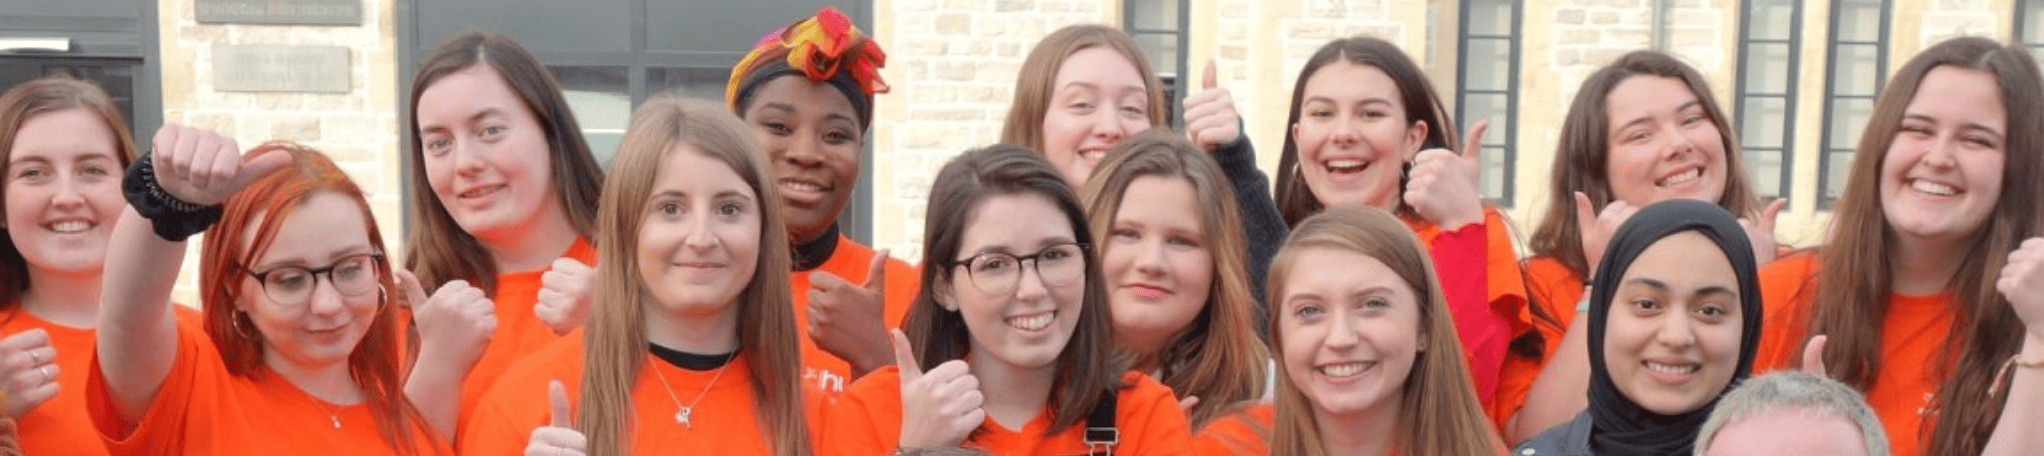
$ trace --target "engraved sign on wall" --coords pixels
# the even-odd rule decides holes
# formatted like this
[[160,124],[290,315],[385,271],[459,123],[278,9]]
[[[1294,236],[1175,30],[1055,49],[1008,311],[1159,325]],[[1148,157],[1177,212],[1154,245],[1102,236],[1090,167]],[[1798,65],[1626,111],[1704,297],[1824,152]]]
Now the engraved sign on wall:
[[287,25],[361,25],[363,18],[361,0],[196,0],[196,20],[201,23],[233,23]]
[[346,93],[351,90],[350,48],[338,46],[276,45],[245,45],[213,44],[213,64],[215,89],[224,92],[301,92]]

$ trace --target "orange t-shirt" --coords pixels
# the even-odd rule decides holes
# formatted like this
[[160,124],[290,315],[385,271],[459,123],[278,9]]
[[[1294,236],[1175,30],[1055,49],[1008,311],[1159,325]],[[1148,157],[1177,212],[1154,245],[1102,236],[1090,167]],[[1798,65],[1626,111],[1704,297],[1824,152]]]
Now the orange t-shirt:
[[[1891,455],[1916,456],[1935,419],[1931,409],[1951,364],[1944,350],[1947,337],[1955,320],[1957,303],[1952,295],[1918,296],[1890,294],[1887,313],[1882,323],[1878,379],[1865,397],[1880,419],[1890,441]],[[1766,309],[1766,318],[1754,368],[1756,372],[1800,368],[1795,361],[1808,337],[1808,321],[1814,309],[1816,275],[1819,264],[1816,254],[1798,254],[1771,263],[1761,271],[1762,296]]]
[[[829,259],[815,269],[790,273],[790,281],[795,309],[795,327],[804,334],[801,338],[803,369],[802,378],[807,390],[820,391],[833,396],[841,393],[853,379],[849,362],[821,348],[807,333],[809,275],[816,271],[827,271],[852,284],[866,283],[872,258],[878,252],[840,235],[835,250]],[[898,328],[919,289],[919,269],[897,259],[889,258],[884,265],[887,270],[883,290],[883,324],[888,328]]]
[[[831,444],[817,447],[820,456],[870,456],[887,454],[897,449],[902,417],[899,368],[889,366],[873,372],[855,382],[829,411],[825,440]],[[1130,385],[1118,392],[1116,427],[1120,438],[1113,453],[1125,456],[1191,455],[1191,438],[1187,422],[1170,389],[1141,373],[1127,372],[1122,379]],[[1053,418],[1048,406],[1019,430],[1006,429],[989,417],[961,445],[1001,456],[1061,456],[1090,454],[1090,450],[1084,442],[1084,421],[1077,422],[1055,435],[1045,436]]]
[[[1526,260],[1522,265],[1525,275],[1525,284],[1530,298],[1520,317],[1531,326],[1525,330],[1536,331],[1542,336],[1544,343],[1542,356],[1536,360],[1507,354],[1500,376],[1498,397],[1487,411],[1501,435],[1505,434],[1507,421],[1523,407],[1531,387],[1548,361],[1553,358],[1564,335],[1575,314],[1576,303],[1582,298],[1584,279],[1551,256],[1538,256]],[[1554,319],[1552,322],[1536,317],[1531,309],[1536,306]]]
[[[122,432],[128,425],[111,406],[111,396],[94,355],[86,385],[87,409],[98,437],[112,455],[182,455],[281,454],[388,455],[405,454],[387,443],[378,430],[377,415],[367,404],[335,405],[309,395],[266,368],[249,377],[230,374],[212,340],[194,324],[178,326],[175,360],[145,413],[129,433]],[[413,434],[412,455],[425,455],[448,452],[444,445],[437,445],[421,421]]]
[[1193,441],[1193,454],[1200,456],[1268,455],[1270,451],[1268,442],[1274,421],[1274,406],[1269,403],[1261,403],[1216,419],[1196,434]]
[[[693,371],[674,366],[646,352],[647,359],[631,393],[633,416],[628,447],[638,454],[770,455],[768,435],[757,423],[748,356],[739,355],[717,371]],[[508,370],[490,390],[460,433],[461,454],[484,455],[522,454],[534,429],[550,424],[552,416],[548,387],[550,380],[561,380],[575,413],[581,413],[579,404],[585,345],[581,331],[576,331],[532,354]],[[677,401],[694,401],[689,426],[680,425],[676,417],[681,405]],[[806,401],[813,442],[815,433],[814,401]]]
[[[1519,260],[1513,249],[1508,226],[1502,215],[1493,208],[1485,206],[1484,236],[1481,240],[1464,239],[1455,232],[1446,232],[1426,222],[1409,220],[1408,224],[1431,255],[1450,309],[1454,313],[1457,335],[1462,344],[1478,398],[1486,409],[1491,407],[1498,390],[1500,375],[1510,339],[1529,325],[1524,319],[1526,287],[1521,276]],[[1468,302],[1479,298],[1482,302]],[[1471,279],[1482,277],[1480,282]]]
[[[504,273],[497,276],[495,289],[491,293],[497,325],[489,344],[463,382],[458,422],[464,420],[473,412],[482,397],[500,375],[525,356],[560,338],[533,311],[538,292],[543,286],[541,278],[548,269]],[[595,249],[584,239],[578,238],[563,257],[573,258],[593,266],[596,259]]]
[[[31,329],[40,328],[47,333],[51,347],[56,351],[55,360],[59,388],[57,395],[16,420],[19,444],[25,454],[99,455],[109,454],[106,446],[102,444],[87,412],[85,390],[95,354],[96,332],[93,328],[73,328],[43,320],[24,310],[18,304],[0,316],[0,337],[9,336]],[[200,327],[199,312],[184,306],[173,306],[178,324]]]

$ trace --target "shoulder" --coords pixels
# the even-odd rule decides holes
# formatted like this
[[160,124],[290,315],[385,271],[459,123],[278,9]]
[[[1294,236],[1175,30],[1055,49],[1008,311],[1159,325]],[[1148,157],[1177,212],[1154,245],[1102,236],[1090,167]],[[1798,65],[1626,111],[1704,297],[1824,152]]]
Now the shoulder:
[[583,357],[584,337],[579,329],[549,343],[517,360],[498,377],[484,393],[483,402],[518,403],[529,402],[544,404],[547,382],[554,380],[560,380],[572,395],[578,390],[584,361]]
[[1517,446],[1511,454],[1517,456],[1587,456],[1591,454],[1588,447],[1590,425],[1589,416],[1585,413],[1577,415],[1573,420],[1543,432],[1532,439]]

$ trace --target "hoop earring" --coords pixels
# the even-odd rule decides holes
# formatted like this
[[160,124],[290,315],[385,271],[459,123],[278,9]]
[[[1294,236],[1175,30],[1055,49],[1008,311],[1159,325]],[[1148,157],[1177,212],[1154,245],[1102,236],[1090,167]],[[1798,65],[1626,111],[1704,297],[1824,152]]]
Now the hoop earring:
[[260,334],[253,333],[245,328],[242,323],[243,320],[248,318],[246,312],[237,310],[230,316],[231,326],[236,333],[245,336],[256,337]]

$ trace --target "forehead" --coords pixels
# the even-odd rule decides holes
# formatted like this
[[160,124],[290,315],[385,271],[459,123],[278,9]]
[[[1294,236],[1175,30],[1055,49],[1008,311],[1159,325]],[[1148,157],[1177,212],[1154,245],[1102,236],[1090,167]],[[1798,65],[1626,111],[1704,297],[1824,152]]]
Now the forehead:
[[1737,284],[1738,279],[1725,252],[1707,236],[1695,231],[1683,231],[1663,237],[1651,244],[1632,260],[1621,281],[1630,281],[1637,278],[1650,278],[1669,285],[1714,286],[1731,286]]
[[[248,263],[253,266],[287,263],[308,263],[348,254],[366,251],[372,248],[368,227],[372,222],[354,199],[334,191],[319,191],[309,195],[294,207],[283,213],[275,228],[275,235],[265,250],[254,255]],[[258,214],[250,218],[242,240],[244,248],[249,247],[257,234],[257,228],[268,222],[270,214]]]
[[1285,277],[1279,279],[1284,287],[1286,297],[1304,293],[1323,294],[1342,294],[1380,287],[1391,290],[1396,297],[1416,298],[1417,293],[1394,269],[1378,258],[1344,248],[1330,246],[1308,245],[1300,248],[1290,259]]
[[727,192],[732,192],[748,196],[756,196],[752,188],[729,164],[694,145],[686,142],[679,142],[667,152],[659,171],[654,177],[652,193],[676,192],[707,197]]
[[998,247],[1004,248],[1011,253],[1027,253],[1052,242],[1068,242],[1076,239],[1071,227],[1071,221],[1049,196],[1034,192],[1001,194],[989,196],[968,210],[969,217],[961,237],[960,256],[966,256]]
[[1919,115],[1959,122],[1976,124],[2003,132],[2007,113],[2001,92],[2000,82],[1993,74],[1983,70],[1944,65],[1933,68],[1924,77],[1906,110],[1907,115]]
[[1613,125],[1619,125],[1645,115],[1675,110],[1698,100],[1688,85],[1679,79],[1665,76],[1643,74],[1628,77],[1614,86],[1606,98],[1606,110]]
[[8,160],[13,161],[31,157],[43,157],[70,155],[82,155],[94,153],[111,154],[116,142],[113,132],[104,119],[94,112],[81,107],[76,107],[34,114],[23,121],[10,148]]
[[1146,175],[1130,180],[1124,189],[1119,207],[1115,214],[1114,220],[1139,219],[1155,223],[1170,222],[1179,225],[1198,225],[1204,213],[1197,205],[1197,190],[1190,180],[1180,176]]
[[1143,89],[1146,85],[1144,79],[1132,60],[1110,46],[1103,44],[1084,47],[1066,57],[1061,64],[1053,81],[1053,92],[1061,91],[1069,85],[1082,83],[1105,89]]
[[747,118],[763,112],[759,109],[771,104],[788,109],[803,115],[838,115],[848,117],[856,117],[853,106],[844,93],[827,83],[813,81],[795,74],[778,76],[759,86],[752,95],[751,106],[746,111]]
[[462,121],[485,110],[495,109],[508,115],[526,115],[523,99],[494,68],[487,64],[479,63],[449,73],[432,82],[421,92],[416,109],[420,118],[419,123],[426,125]]
[[1365,99],[1381,99],[1402,107],[1399,84],[1387,73],[1376,66],[1360,64],[1344,59],[1337,59],[1318,69],[1305,80],[1304,94],[1306,98],[1325,97],[1340,102],[1355,101]]

